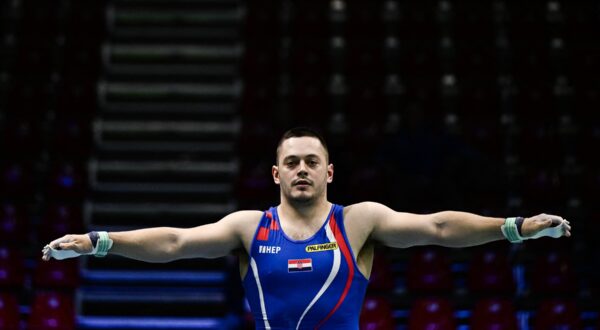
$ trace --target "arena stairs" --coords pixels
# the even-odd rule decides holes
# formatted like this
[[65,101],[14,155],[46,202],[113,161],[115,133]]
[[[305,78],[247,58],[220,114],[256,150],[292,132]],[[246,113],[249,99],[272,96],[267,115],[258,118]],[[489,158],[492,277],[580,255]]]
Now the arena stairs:
[[[239,26],[243,16],[243,8],[238,0],[168,0],[114,0],[107,7],[108,38],[102,48],[104,74],[98,84],[99,112],[93,124],[95,152],[89,162],[90,196],[85,206],[85,219],[88,229],[115,231],[157,226],[192,227],[215,221],[236,208],[232,182],[238,171],[238,162],[235,156],[235,141],[240,129],[237,108],[241,87],[238,77],[238,63],[242,53]],[[231,305],[239,302],[229,281],[236,271],[235,260],[222,258],[212,260],[194,259],[162,264],[143,263],[114,256],[103,258],[86,258],[82,270],[83,284],[77,295],[78,309],[78,329],[217,329],[237,328],[237,321],[231,314]]]

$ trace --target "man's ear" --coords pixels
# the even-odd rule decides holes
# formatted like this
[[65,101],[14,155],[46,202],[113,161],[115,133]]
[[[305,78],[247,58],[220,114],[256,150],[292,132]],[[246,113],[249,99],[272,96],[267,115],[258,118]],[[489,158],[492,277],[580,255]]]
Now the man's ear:
[[329,164],[327,170],[327,183],[331,183],[333,180],[334,169],[334,165],[333,164]]
[[275,184],[279,185],[280,184],[279,175],[278,167],[275,165],[273,165],[272,168],[272,176],[275,183]]

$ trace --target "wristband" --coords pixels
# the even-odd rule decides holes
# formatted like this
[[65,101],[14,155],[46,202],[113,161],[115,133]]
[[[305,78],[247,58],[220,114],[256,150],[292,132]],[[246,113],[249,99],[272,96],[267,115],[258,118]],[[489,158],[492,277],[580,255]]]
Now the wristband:
[[[516,223],[518,218],[516,217],[508,217],[510,218],[506,218],[504,223],[501,227],[501,230],[504,236],[512,243],[520,243],[523,241],[523,237],[520,234]],[[522,225],[522,220],[521,223]]]
[[93,251],[92,252],[93,255],[97,257],[102,257],[106,256],[108,252],[111,248],[113,244],[113,240],[109,238],[109,234],[105,231],[99,231],[101,232],[97,232],[98,237],[96,246],[95,246]]

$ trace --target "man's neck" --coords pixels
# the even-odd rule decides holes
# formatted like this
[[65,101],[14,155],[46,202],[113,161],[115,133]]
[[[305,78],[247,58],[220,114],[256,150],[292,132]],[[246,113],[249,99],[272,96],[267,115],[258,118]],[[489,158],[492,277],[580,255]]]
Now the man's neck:
[[279,209],[279,213],[284,216],[287,220],[295,222],[300,221],[308,224],[317,221],[321,221],[329,212],[331,207],[331,203],[325,199],[320,200],[312,203],[295,203],[282,199]]

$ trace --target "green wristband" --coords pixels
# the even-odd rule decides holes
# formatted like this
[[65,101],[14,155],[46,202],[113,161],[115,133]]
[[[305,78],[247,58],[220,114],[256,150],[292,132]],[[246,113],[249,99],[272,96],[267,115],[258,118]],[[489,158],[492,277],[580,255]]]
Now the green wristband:
[[505,223],[501,226],[501,230],[504,236],[512,243],[521,243],[523,240],[523,236],[522,238],[519,234],[518,229],[516,224],[517,218],[518,217],[510,217],[505,219]]
[[95,250],[94,256],[99,257],[103,257],[107,255],[109,251],[113,244],[113,242],[111,238],[110,240],[108,233],[105,231],[101,231],[97,233],[99,236]]

